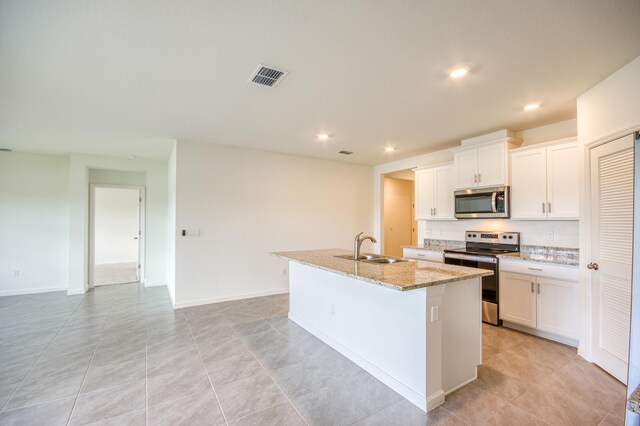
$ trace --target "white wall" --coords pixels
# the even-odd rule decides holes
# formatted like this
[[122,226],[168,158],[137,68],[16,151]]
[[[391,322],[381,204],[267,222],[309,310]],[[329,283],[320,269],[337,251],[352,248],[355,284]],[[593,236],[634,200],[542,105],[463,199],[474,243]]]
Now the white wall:
[[134,239],[138,234],[139,226],[139,201],[140,193],[139,189],[119,188],[99,188],[95,188],[94,211],[95,253],[94,261],[95,265],[121,263],[138,263],[139,250],[138,245],[138,240]]
[[[525,221],[503,220],[462,220],[445,222],[425,221],[418,221],[418,244],[426,238],[464,241],[464,230],[481,230],[485,229],[522,232],[522,243],[528,245],[538,245],[577,248],[579,244],[578,221]],[[376,238],[381,241],[383,221],[382,213],[383,209],[382,201],[383,175],[395,171],[444,163],[453,162],[454,157],[451,148],[406,159],[379,165],[374,168],[374,230]],[[573,119],[517,132],[517,137],[524,142],[522,146],[532,145],[565,138],[575,136],[577,132],[577,121]],[[552,241],[548,240],[549,231],[554,233]],[[375,248],[380,251],[380,242]]]
[[[68,194],[68,174],[69,162],[68,157],[60,156],[13,153],[0,153],[0,295],[20,294],[59,290],[66,290],[68,285],[68,237],[69,223]],[[15,270],[19,270],[19,277],[14,276]]]
[[175,304],[175,277],[176,245],[176,237],[177,233],[176,222],[176,176],[177,154],[177,144],[174,143],[168,162],[167,169],[168,180],[167,219],[167,286],[172,303]]
[[[281,275],[281,270],[287,263],[272,256],[270,252],[338,247],[350,249],[356,232],[372,232],[372,168],[363,166],[208,144],[179,141],[177,145],[176,190],[176,265],[175,306],[179,307],[222,300],[287,291],[287,277]],[[200,229],[200,236],[180,236],[181,229]]]
[[167,285],[167,255],[166,251],[167,241],[167,162],[150,160],[76,154],[72,154],[70,158],[69,175],[69,280],[69,294],[82,294],[89,288],[88,272],[89,252],[88,238],[89,232],[88,217],[89,169],[110,170],[115,173],[120,172],[143,172],[146,176],[146,210],[145,285]]
[[[631,133],[640,129],[640,56],[579,97],[577,101],[578,119],[578,140],[583,148],[582,164],[586,164],[587,145],[606,142]],[[591,299],[586,265],[589,261],[590,248],[586,220],[580,221],[581,248],[581,282],[586,284],[581,287],[584,324],[582,331],[580,352],[591,359]],[[628,384],[630,391],[640,384],[640,323],[640,304],[634,302],[632,315],[633,319],[632,327]],[[587,185],[588,174],[585,167],[580,194],[582,212],[588,208]],[[627,425],[640,425],[640,416],[627,412]],[[633,296],[638,295],[639,282],[633,281]]]

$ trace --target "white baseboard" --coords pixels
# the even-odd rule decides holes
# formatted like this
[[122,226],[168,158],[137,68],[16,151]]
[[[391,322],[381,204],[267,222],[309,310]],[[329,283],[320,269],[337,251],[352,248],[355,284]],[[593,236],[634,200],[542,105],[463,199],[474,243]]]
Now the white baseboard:
[[69,290],[67,291],[67,295],[83,295],[89,290],[85,289],[81,289],[83,290]]
[[244,293],[221,297],[216,298],[202,299],[190,301],[174,303],[174,309],[178,309],[183,308],[203,305],[229,301],[239,300],[249,298],[260,297],[288,293],[290,289],[286,288],[282,289],[263,291],[257,292]]
[[445,392],[442,390],[440,390],[428,396],[426,400],[427,400],[426,405],[427,403],[427,410],[430,411],[436,408],[441,405],[445,402]]
[[[427,399],[404,384],[400,382],[372,363],[355,352],[293,314],[289,313],[288,318],[333,348],[352,361],[408,400],[422,410],[427,412]],[[436,407],[444,402],[444,392],[440,391],[435,395],[431,395],[429,399],[429,409]]]
[[550,340],[558,342],[578,349],[579,344],[578,340],[569,338],[538,330],[517,324],[512,323],[507,321],[503,321],[503,326],[509,328],[513,329],[540,337]]
[[143,283],[145,288],[152,287],[167,286],[167,283],[163,282],[146,282],[146,281]]
[[63,291],[67,291],[67,287],[56,287],[54,288],[36,288],[32,289],[12,290],[0,291],[0,297],[9,296],[24,295],[42,293],[54,292]]

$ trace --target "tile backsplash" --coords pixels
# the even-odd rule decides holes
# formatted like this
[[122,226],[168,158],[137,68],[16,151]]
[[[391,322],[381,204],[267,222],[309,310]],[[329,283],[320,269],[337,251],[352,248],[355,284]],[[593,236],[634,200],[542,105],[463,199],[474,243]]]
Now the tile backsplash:
[[574,248],[579,248],[579,221],[523,221],[492,219],[474,219],[472,220],[442,221],[418,221],[418,242],[427,238],[432,239],[464,241],[464,234],[466,230],[489,231],[508,231],[521,233],[521,244],[528,245]]

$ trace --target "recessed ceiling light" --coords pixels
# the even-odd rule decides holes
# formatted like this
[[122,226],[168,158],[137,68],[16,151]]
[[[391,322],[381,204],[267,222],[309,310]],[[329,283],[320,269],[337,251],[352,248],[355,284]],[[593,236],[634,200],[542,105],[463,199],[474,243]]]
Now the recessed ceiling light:
[[134,155],[133,155],[129,155],[128,158],[130,159],[134,159],[138,157]]
[[451,78],[458,79],[464,77],[468,74],[470,68],[466,67],[458,67],[450,71],[449,75]]
[[540,104],[536,103],[532,103],[527,105],[522,108],[526,111],[534,110],[540,107]]
[[327,141],[330,137],[331,136],[325,133],[322,133],[317,135],[317,139],[320,141]]
[[392,146],[389,146],[385,148],[384,151],[388,153],[394,152],[396,149],[396,148]]

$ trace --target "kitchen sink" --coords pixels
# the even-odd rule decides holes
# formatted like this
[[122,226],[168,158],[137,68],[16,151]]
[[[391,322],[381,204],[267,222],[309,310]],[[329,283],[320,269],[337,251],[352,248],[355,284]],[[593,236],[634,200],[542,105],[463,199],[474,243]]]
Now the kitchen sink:
[[[405,259],[396,258],[379,255],[369,254],[361,254],[357,260],[364,262],[378,264],[392,264],[396,263],[407,262],[407,260]],[[334,257],[349,260],[356,260],[353,255],[339,255]]]
[[371,259],[367,260],[363,261],[369,263],[382,264],[392,264],[406,262],[408,261],[405,259],[386,257],[379,257]]
[[[357,260],[361,261],[365,261],[373,259],[381,258],[384,257],[380,255],[368,254],[361,254]],[[356,260],[353,255],[337,255],[336,258],[339,258],[349,260]]]

